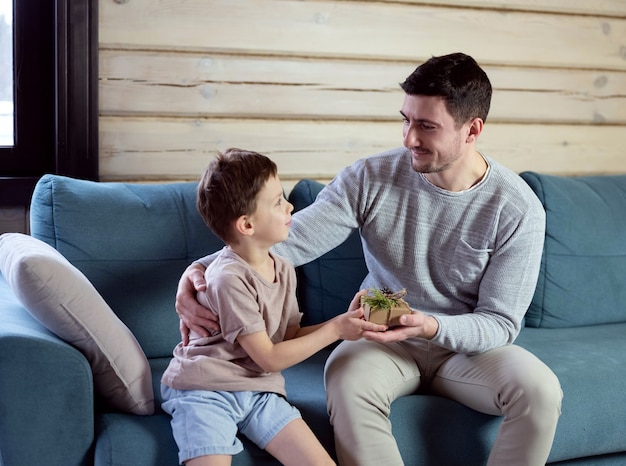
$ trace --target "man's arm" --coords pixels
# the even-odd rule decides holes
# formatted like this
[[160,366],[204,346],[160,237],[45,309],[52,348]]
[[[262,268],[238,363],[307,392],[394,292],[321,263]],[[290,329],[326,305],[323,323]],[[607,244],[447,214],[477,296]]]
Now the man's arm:
[[[274,245],[272,251],[288,260],[296,266],[312,261],[342,243],[359,226],[353,200],[361,197],[353,187],[361,185],[355,181],[354,167],[348,167],[337,176],[334,181],[324,188],[314,203],[293,215],[291,231],[286,241]],[[219,325],[216,321],[216,316],[198,303],[196,297],[197,292],[206,288],[203,271],[219,253],[214,253],[193,263],[185,270],[179,282],[176,299],[176,310],[181,320],[180,330],[183,343],[187,345],[189,328],[203,336],[210,336],[210,330],[219,330]],[[351,196],[347,196],[348,186],[352,186]]]

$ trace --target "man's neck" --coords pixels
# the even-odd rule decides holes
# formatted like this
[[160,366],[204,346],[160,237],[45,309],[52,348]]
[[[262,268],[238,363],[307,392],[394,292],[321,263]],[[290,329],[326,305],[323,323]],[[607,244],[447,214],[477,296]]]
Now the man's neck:
[[459,192],[467,190],[479,183],[484,177],[487,172],[488,164],[484,158],[478,151],[474,151],[471,157],[468,158],[466,162],[460,159],[452,166],[445,170],[440,172],[423,174],[427,181],[440,188],[452,192]]

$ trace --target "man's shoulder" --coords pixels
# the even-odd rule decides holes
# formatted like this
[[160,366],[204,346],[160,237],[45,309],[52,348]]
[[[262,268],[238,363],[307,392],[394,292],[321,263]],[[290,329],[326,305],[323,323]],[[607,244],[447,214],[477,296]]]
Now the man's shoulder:
[[[399,147],[359,159],[339,173],[337,179],[344,181],[349,180],[348,186],[342,186],[342,189],[349,191],[350,190],[375,189],[375,186],[386,190],[392,184],[400,183],[400,179],[408,177],[413,178],[414,173],[411,167],[410,155],[405,147]],[[360,183],[354,183],[355,178]]]
[[408,154],[407,148],[403,147],[398,147],[396,148],[390,149],[364,158],[357,161],[357,163],[361,163],[366,166],[373,167],[371,168],[379,167],[383,167],[389,166],[388,164],[394,165],[402,162],[403,156]]
[[543,207],[538,198],[528,184],[523,180],[519,174],[501,164],[493,159],[489,159],[491,170],[491,186],[494,191],[505,200],[509,201],[509,204],[524,212],[535,212],[540,215],[543,214]]

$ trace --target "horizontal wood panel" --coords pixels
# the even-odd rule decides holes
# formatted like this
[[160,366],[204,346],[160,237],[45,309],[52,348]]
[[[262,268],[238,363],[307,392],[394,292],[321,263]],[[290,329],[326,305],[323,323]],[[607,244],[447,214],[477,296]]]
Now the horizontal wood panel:
[[[415,65],[393,62],[388,63],[338,60],[308,60],[279,57],[244,57],[214,54],[185,54],[121,51],[102,51],[100,58],[100,112],[104,115],[154,114],[166,116],[188,116],[278,118],[397,120],[403,96],[398,84],[413,71]],[[626,123],[626,72],[525,68],[486,66],[486,70],[495,88],[490,120],[502,122],[599,123]]]
[[28,218],[28,209],[24,207],[6,207],[4,208],[0,208],[0,234],[8,232],[29,233]]
[[[437,4],[441,5],[477,8],[485,8],[555,13],[568,14],[601,15],[605,16],[626,17],[626,3],[622,0],[511,0],[437,0]],[[377,1],[398,3],[419,4],[433,4],[433,0],[375,0]]]
[[[100,123],[100,173],[103,180],[168,180],[196,179],[217,150],[235,147],[255,150],[266,154],[277,162],[282,180],[287,184],[304,177],[326,180],[332,178],[339,170],[359,158],[401,145],[401,123],[272,121],[256,120],[166,119],[103,117]],[[487,124],[479,142],[479,149],[517,172],[528,170],[557,174],[626,173],[626,156],[622,144],[624,132],[623,127],[607,126],[529,125]]]
[[196,50],[217,49],[242,53],[292,55],[307,57],[347,57],[390,60],[424,60],[431,56],[462,50],[486,64],[498,64],[623,70],[626,66],[626,19],[588,16],[570,16],[565,22],[562,15],[555,14],[441,7],[428,5],[366,1],[230,0],[161,0],[135,0],[124,2],[105,0],[100,2],[100,20],[99,39],[102,48],[123,48]]

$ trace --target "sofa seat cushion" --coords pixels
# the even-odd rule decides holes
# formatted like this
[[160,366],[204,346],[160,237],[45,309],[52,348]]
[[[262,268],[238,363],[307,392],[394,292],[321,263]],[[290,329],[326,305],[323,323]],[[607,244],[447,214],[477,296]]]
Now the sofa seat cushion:
[[562,411],[554,444],[549,458],[551,462],[586,456],[607,454],[626,451],[626,438],[624,431],[626,416],[626,352],[623,347],[626,340],[626,323],[561,329],[545,329],[527,328],[523,329],[516,343],[532,352],[548,365],[558,377],[564,392]]
[[538,283],[532,303],[526,315],[526,325],[534,327],[559,328],[619,322],[626,322],[626,211],[626,175],[607,176],[563,177],[526,172],[521,175],[539,197],[546,211],[546,230],[544,250]]
[[[124,465],[133,466],[160,464],[177,464],[177,448],[171,432],[170,417],[161,410],[160,379],[171,358],[155,358],[149,360],[151,368],[155,402],[155,415],[141,418],[114,412],[101,412],[97,414],[96,431],[95,466],[110,465],[120,466]],[[334,439],[326,408],[325,393],[323,379],[324,363],[330,353],[330,349],[325,349],[302,362],[282,372],[285,377],[288,400],[299,409],[304,419],[313,430],[329,452],[334,456]],[[276,460],[242,436],[240,438],[245,447],[243,452],[233,457],[233,466],[247,466],[279,465]],[[142,445],[138,450],[137,445]]]
[[106,401],[117,409],[143,415],[153,413],[153,396],[149,364],[145,355],[132,333],[114,313],[86,277],[56,250],[44,242],[20,233],[6,233],[0,236],[0,269],[15,295],[34,318],[65,341],[80,349],[89,361],[93,374],[95,388]]

